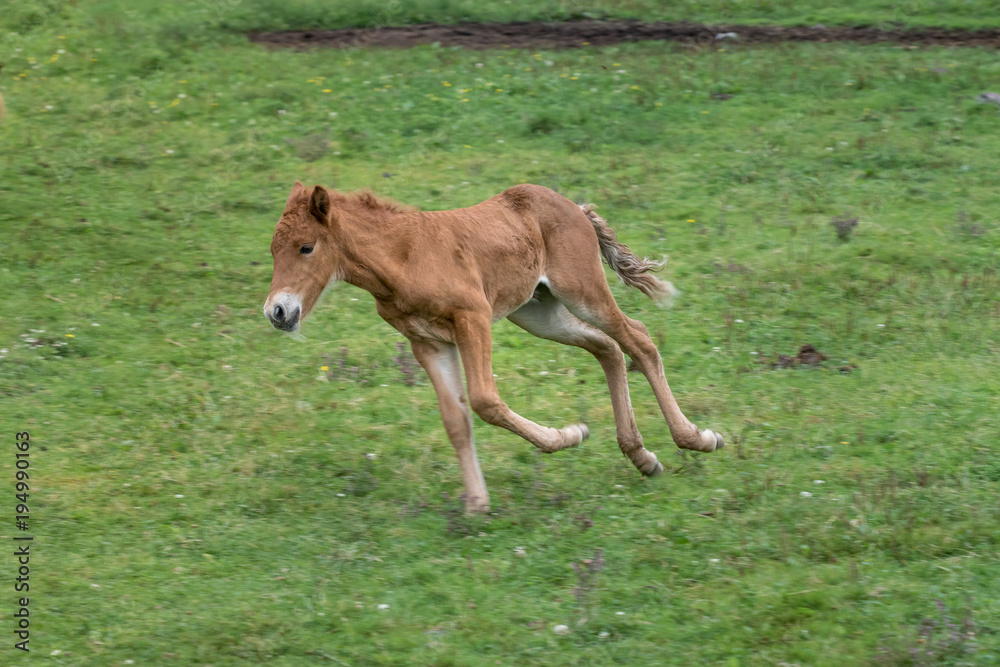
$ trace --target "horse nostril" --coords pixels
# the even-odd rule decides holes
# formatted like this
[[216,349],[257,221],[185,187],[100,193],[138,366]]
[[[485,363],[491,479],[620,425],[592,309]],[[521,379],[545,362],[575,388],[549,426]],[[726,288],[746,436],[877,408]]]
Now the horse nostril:
[[284,321],[284,311],[281,305],[276,305],[273,310],[273,319],[279,323]]

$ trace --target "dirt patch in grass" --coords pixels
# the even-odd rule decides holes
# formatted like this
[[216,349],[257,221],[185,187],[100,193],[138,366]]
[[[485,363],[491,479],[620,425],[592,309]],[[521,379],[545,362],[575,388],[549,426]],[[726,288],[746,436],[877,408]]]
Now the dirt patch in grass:
[[747,25],[708,25],[685,22],[660,22],[646,23],[635,20],[582,21],[556,23],[527,22],[505,23],[467,23],[455,25],[425,24],[332,30],[305,30],[251,33],[250,40],[278,48],[341,48],[380,47],[403,48],[436,43],[445,47],[459,46],[471,49],[507,48],[532,48],[553,49],[611,45],[626,42],[668,40],[700,45],[720,43],[761,44],[791,41],[818,42],[897,43],[910,46],[971,46],[1000,48],[1000,30],[988,29],[974,31],[931,27],[909,29],[862,26],[852,27]]
[[810,344],[801,346],[799,353],[796,357],[790,357],[787,355],[779,355],[776,361],[772,363],[772,367],[777,368],[786,368],[800,365],[817,365],[826,359],[826,356],[816,350],[814,346]]

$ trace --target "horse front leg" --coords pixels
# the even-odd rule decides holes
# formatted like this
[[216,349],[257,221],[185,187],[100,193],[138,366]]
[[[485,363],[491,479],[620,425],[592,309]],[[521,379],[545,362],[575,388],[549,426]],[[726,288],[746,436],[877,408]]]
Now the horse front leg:
[[431,379],[437,395],[441,415],[448,436],[456,451],[462,472],[465,489],[464,499],[467,513],[490,511],[489,497],[478,461],[473,438],[472,421],[462,381],[458,349],[454,344],[448,343],[410,341],[413,354]]
[[549,453],[577,445],[590,436],[589,428],[583,424],[573,424],[560,429],[545,427],[522,417],[511,410],[500,398],[494,380],[491,362],[491,346],[490,317],[487,313],[467,312],[454,316],[455,335],[467,381],[471,407],[487,423],[507,429],[532,443],[542,451]]

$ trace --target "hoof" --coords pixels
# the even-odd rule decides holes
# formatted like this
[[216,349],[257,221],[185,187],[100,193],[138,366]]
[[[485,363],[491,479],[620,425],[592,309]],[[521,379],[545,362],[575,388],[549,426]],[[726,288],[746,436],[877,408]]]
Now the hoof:
[[473,497],[469,498],[466,494],[462,494],[463,499],[465,502],[465,511],[467,515],[480,514],[490,513],[490,506],[488,497],[483,498],[477,497]]
[[718,450],[724,448],[725,442],[721,434],[715,433],[716,440],[716,444],[715,449]]
[[534,444],[545,453],[553,453],[568,448],[574,447],[580,444],[590,436],[589,428],[584,424],[572,424],[559,429],[550,429],[554,437],[552,441]]
[[662,464],[657,460],[654,467],[649,471],[641,471],[644,476],[649,477],[654,477],[658,476],[662,474],[664,469]]
[[725,444],[721,435],[708,429],[706,429],[701,432],[701,437],[702,447],[701,451],[709,453],[723,448]]

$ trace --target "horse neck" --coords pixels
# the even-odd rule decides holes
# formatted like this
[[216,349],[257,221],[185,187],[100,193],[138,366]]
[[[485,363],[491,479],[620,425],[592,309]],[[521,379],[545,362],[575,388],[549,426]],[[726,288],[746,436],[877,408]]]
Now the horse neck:
[[340,279],[348,283],[366,290],[377,298],[388,298],[393,291],[389,284],[389,280],[392,270],[386,249],[391,246],[393,238],[398,232],[398,228],[390,222],[391,214],[371,215],[354,213],[343,216],[334,229],[334,234],[339,251],[337,270]]

